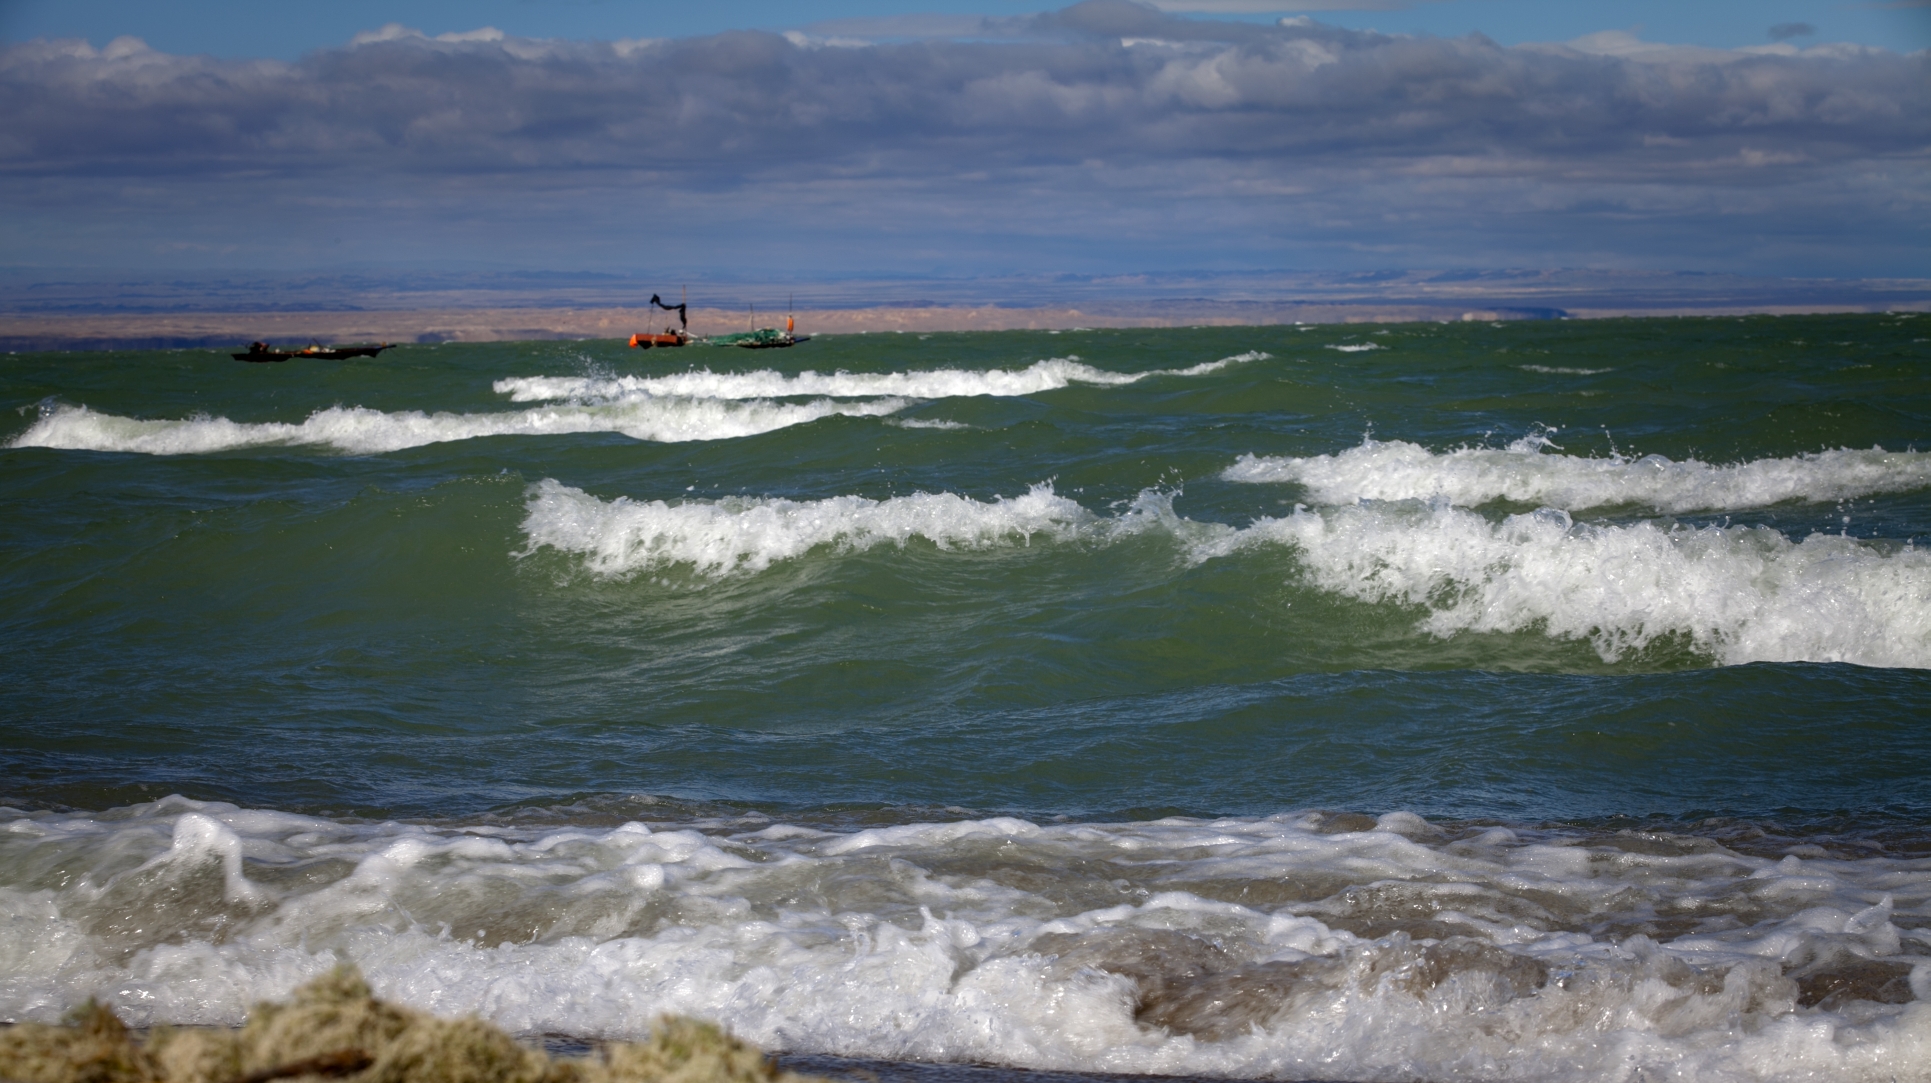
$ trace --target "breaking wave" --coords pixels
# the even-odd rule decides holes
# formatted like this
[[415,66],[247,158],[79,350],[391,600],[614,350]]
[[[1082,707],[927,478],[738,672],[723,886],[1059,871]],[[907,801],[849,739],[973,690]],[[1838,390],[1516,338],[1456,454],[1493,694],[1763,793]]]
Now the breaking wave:
[[662,501],[603,500],[548,478],[533,487],[523,527],[531,552],[545,547],[582,556],[586,568],[599,575],[618,576],[683,564],[706,576],[757,572],[825,545],[847,553],[890,543],[901,547],[918,537],[942,549],[975,549],[1028,544],[1035,538],[1068,540],[1099,521],[1076,502],[1055,494],[1050,485],[1038,485],[1022,496],[982,502],[949,493],[922,493],[879,500],[847,495],[812,501],[760,498],[730,498],[673,504]]
[[245,423],[208,415],[176,420],[147,420],[100,413],[83,406],[61,405],[46,412],[10,446],[170,455],[197,454],[270,446],[322,446],[353,454],[371,454],[486,436],[539,436],[607,432],[651,442],[679,442],[752,436],[837,415],[886,416],[907,406],[905,399],[882,399],[858,404],[823,400],[806,403],[747,402],[643,396],[625,402],[593,405],[563,405],[487,414],[389,412],[357,407],[333,407],[317,411],[300,423]]
[[1305,457],[1243,456],[1221,474],[1226,480],[1255,483],[1300,483],[1315,504],[1341,504],[1364,500],[1442,499],[1471,507],[1498,500],[1576,509],[1636,505],[1666,513],[1753,508],[1794,500],[1824,502],[1931,487],[1931,453],[1871,450],[1832,450],[1786,458],[1759,459],[1732,465],[1713,465],[1694,460],[1675,462],[1662,456],[1589,458],[1547,453],[1548,438],[1537,433],[1500,448],[1464,448],[1438,453],[1408,441],[1369,441],[1336,454]]
[[1416,632],[1442,638],[1464,633],[1539,633],[1555,639],[1587,642],[1611,663],[1662,641],[1680,641],[1722,665],[1766,661],[1850,662],[1863,665],[1931,668],[1931,552],[1818,533],[1797,542],[1770,528],[1741,526],[1693,528],[1647,522],[1618,526],[1577,525],[1554,508],[1494,521],[1472,510],[1415,503],[1305,509],[1240,528],[1177,516],[1169,494],[1148,490],[1117,516],[1100,516],[1041,484],[1022,496],[981,501],[949,493],[924,493],[878,500],[848,495],[810,501],[747,497],[682,503],[603,499],[548,479],[532,487],[524,527],[530,553],[546,548],[575,556],[594,575],[620,577],[680,565],[710,577],[755,573],[819,550],[845,554],[921,539],[944,551],[1080,542],[1093,553],[1124,537],[1167,536],[1184,566],[1276,546],[1291,549],[1305,586],[1361,601],[1422,609]]
[[945,369],[884,373],[820,373],[808,370],[791,376],[770,369],[739,373],[696,370],[662,376],[582,377],[514,377],[497,380],[492,387],[513,401],[614,400],[632,396],[684,396],[719,399],[776,398],[811,395],[845,398],[884,396],[925,399],[985,396],[1021,396],[1078,384],[1112,387],[1129,385],[1153,377],[1194,377],[1217,372],[1229,366],[1269,358],[1265,352],[1250,352],[1185,368],[1123,373],[1096,368],[1073,357],[1042,360],[1020,370],[973,370]]
[[134,1024],[238,1024],[249,1006],[351,960],[384,998],[444,1014],[473,1013],[511,1031],[634,1039],[662,1012],[710,1017],[765,1047],[866,1057],[1075,1070],[1260,1078],[1599,1081],[1922,1080],[1931,1061],[1931,932],[1916,927],[1931,896],[1919,861],[1796,846],[1806,854],[1749,856],[1710,839],[1652,830],[1602,834],[1430,823],[1408,812],[1044,825],[1002,817],[830,831],[751,816],[705,821],[633,822],[541,828],[342,822],[173,798],[108,814],[0,812],[0,1018],[52,1020],[90,996],[102,996]]
[[1548,508],[1494,522],[1471,510],[1410,504],[1304,509],[1196,547],[1196,559],[1209,559],[1253,544],[1291,545],[1311,586],[1359,600],[1424,608],[1416,629],[1431,635],[1538,631],[1552,638],[1589,641],[1607,662],[1677,636],[1723,665],[1765,661],[1847,662],[1870,666],[1931,668],[1931,552],[1817,533],[1795,543],[1773,528],[1741,526],[1691,528],[1645,522],[1622,526],[1576,525],[1566,512]]

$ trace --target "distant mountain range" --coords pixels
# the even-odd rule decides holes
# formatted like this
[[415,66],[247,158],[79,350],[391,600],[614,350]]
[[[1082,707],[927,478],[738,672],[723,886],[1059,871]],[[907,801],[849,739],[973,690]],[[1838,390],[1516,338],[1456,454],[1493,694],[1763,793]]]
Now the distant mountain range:
[[688,285],[694,329],[741,330],[752,306],[768,315],[792,307],[809,333],[1248,324],[1909,310],[1931,310],[1931,279],[1788,279],[1719,274],[1564,270],[1448,270],[1327,274],[1281,271],[1181,272],[1104,276],[1071,275],[962,279],[888,277],[808,282],[713,279],[670,284],[665,279],[595,274],[352,274],[115,278],[24,272],[0,273],[0,350],[225,347],[258,339],[282,342],[362,340],[413,342],[620,338],[653,325],[649,294]]

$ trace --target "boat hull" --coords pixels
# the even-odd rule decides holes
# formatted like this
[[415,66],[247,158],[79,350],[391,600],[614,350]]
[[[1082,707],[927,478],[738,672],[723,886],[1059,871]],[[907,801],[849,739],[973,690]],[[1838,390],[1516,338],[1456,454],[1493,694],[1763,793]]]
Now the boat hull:
[[764,328],[748,332],[711,337],[702,341],[708,346],[731,346],[749,349],[787,348],[808,340],[810,336],[797,336],[787,331],[781,331],[774,328]]
[[357,357],[376,357],[384,350],[392,348],[391,344],[347,347],[312,347],[295,351],[280,351],[266,348],[265,344],[256,343],[246,352],[234,353],[230,356],[239,361],[255,363],[282,362],[298,357],[331,360],[340,360]]

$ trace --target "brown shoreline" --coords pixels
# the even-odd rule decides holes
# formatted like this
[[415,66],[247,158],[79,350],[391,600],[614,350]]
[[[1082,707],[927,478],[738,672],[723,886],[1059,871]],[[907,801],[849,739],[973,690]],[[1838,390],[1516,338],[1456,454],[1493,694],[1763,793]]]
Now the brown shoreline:
[[[613,339],[662,328],[667,314],[642,307],[599,308],[459,308],[385,311],[217,312],[0,315],[0,352],[242,347],[256,339],[284,346],[341,342],[425,343]],[[941,305],[806,309],[796,312],[799,333],[817,335],[873,333],[1370,323],[1571,318],[1739,316],[1931,311],[1931,296],[1878,303],[1607,305],[1550,308],[1474,302],[1346,303],[1190,302],[1183,304],[1105,304],[1028,307]],[[700,335],[744,330],[745,315],[733,309],[692,309],[690,330]]]

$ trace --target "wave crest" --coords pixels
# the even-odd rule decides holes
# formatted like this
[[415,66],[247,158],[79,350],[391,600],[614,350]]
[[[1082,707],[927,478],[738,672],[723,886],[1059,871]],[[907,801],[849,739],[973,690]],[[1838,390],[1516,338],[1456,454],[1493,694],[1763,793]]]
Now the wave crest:
[[1931,486],[1931,453],[1870,450],[1837,450],[1718,466],[1694,460],[1674,462],[1662,456],[1587,458],[1545,452],[1553,446],[1543,435],[1531,435],[1502,448],[1463,448],[1437,453],[1408,441],[1369,441],[1335,454],[1304,457],[1243,456],[1221,473],[1226,480],[1253,483],[1301,483],[1314,503],[1333,505],[1365,500],[1443,499],[1458,505],[1473,506],[1499,500],[1569,509],[1637,505],[1668,513],[1761,507],[1786,501],[1834,501],[1880,493],[1910,491]]
[[942,550],[974,550],[1082,541],[1078,559],[1105,559],[1098,551],[1130,537],[1166,538],[1182,561],[1197,564],[1267,547],[1291,548],[1308,587],[1364,602],[1421,608],[1416,631],[1442,639],[1464,633],[1533,633],[1590,644],[1610,663],[1662,641],[1679,640],[1720,664],[1772,661],[1848,662],[1862,665],[1931,668],[1931,553],[1818,533],[1797,542],[1764,527],[1684,527],[1648,522],[1619,526],[1577,526],[1566,512],[1550,508],[1494,521],[1468,509],[1401,504],[1342,506],[1259,520],[1244,528],[1192,520],[1174,513],[1171,494],[1148,490],[1115,516],[1099,516],[1041,483],[1021,496],[982,501],[949,493],[922,493],[880,500],[848,495],[808,501],[743,497],[687,502],[604,500],[549,479],[531,488],[524,528],[530,554],[545,547],[576,556],[592,574],[618,578],[681,565],[709,578],[758,573],[821,548],[844,554],[923,539]]
[[1028,544],[1034,537],[1068,540],[1097,522],[1095,517],[1075,502],[1055,494],[1050,484],[1037,485],[1021,496],[984,502],[949,493],[921,493],[879,500],[847,495],[809,501],[738,497],[673,504],[661,500],[635,501],[623,496],[609,502],[547,478],[532,488],[523,528],[529,540],[528,553],[543,548],[579,555],[594,574],[617,577],[683,564],[708,577],[758,572],[826,545],[848,553],[890,543],[900,547],[919,537],[942,549],[979,549]]
[[509,435],[534,436],[610,432],[649,442],[681,442],[750,436],[838,415],[883,417],[909,405],[900,398],[848,404],[824,400],[806,403],[747,402],[651,397],[621,403],[555,406],[497,413],[469,414],[382,411],[359,407],[332,407],[317,411],[300,423],[248,423],[204,415],[182,419],[147,420],[97,412],[83,405],[61,405],[47,411],[9,446],[169,455],[201,454],[268,446],[322,446],[353,454],[373,454],[478,437]]
[[807,395],[847,398],[886,396],[923,399],[990,396],[1021,396],[1078,384],[1109,387],[1129,385],[1156,376],[1192,377],[1210,374],[1236,364],[1268,359],[1267,353],[1253,351],[1180,369],[1161,369],[1130,373],[1113,372],[1082,363],[1077,356],[1046,359],[1019,370],[975,370],[943,369],[882,373],[819,373],[810,369],[793,376],[767,369],[738,373],[699,369],[661,376],[583,377],[511,377],[495,381],[493,389],[516,402],[574,400],[618,400],[643,396],[684,396],[715,399],[779,398]]
[[1577,526],[1563,510],[1546,509],[1493,522],[1466,508],[1358,505],[1261,520],[1236,535],[1196,548],[1196,559],[1208,559],[1257,543],[1292,545],[1312,586],[1354,599],[1426,608],[1417,629],[1432,635],[1540,631],[1553,638],[1588,641],[1609,662],[1668,637],[1686,637],[1697,651],[1726,664],[1768,661],[1848,662],[1869,666],[1931,668],[1931,554],[1908,547],[1892,550],[1848,537],[1814,534],[1797,543],[1765,527]]

